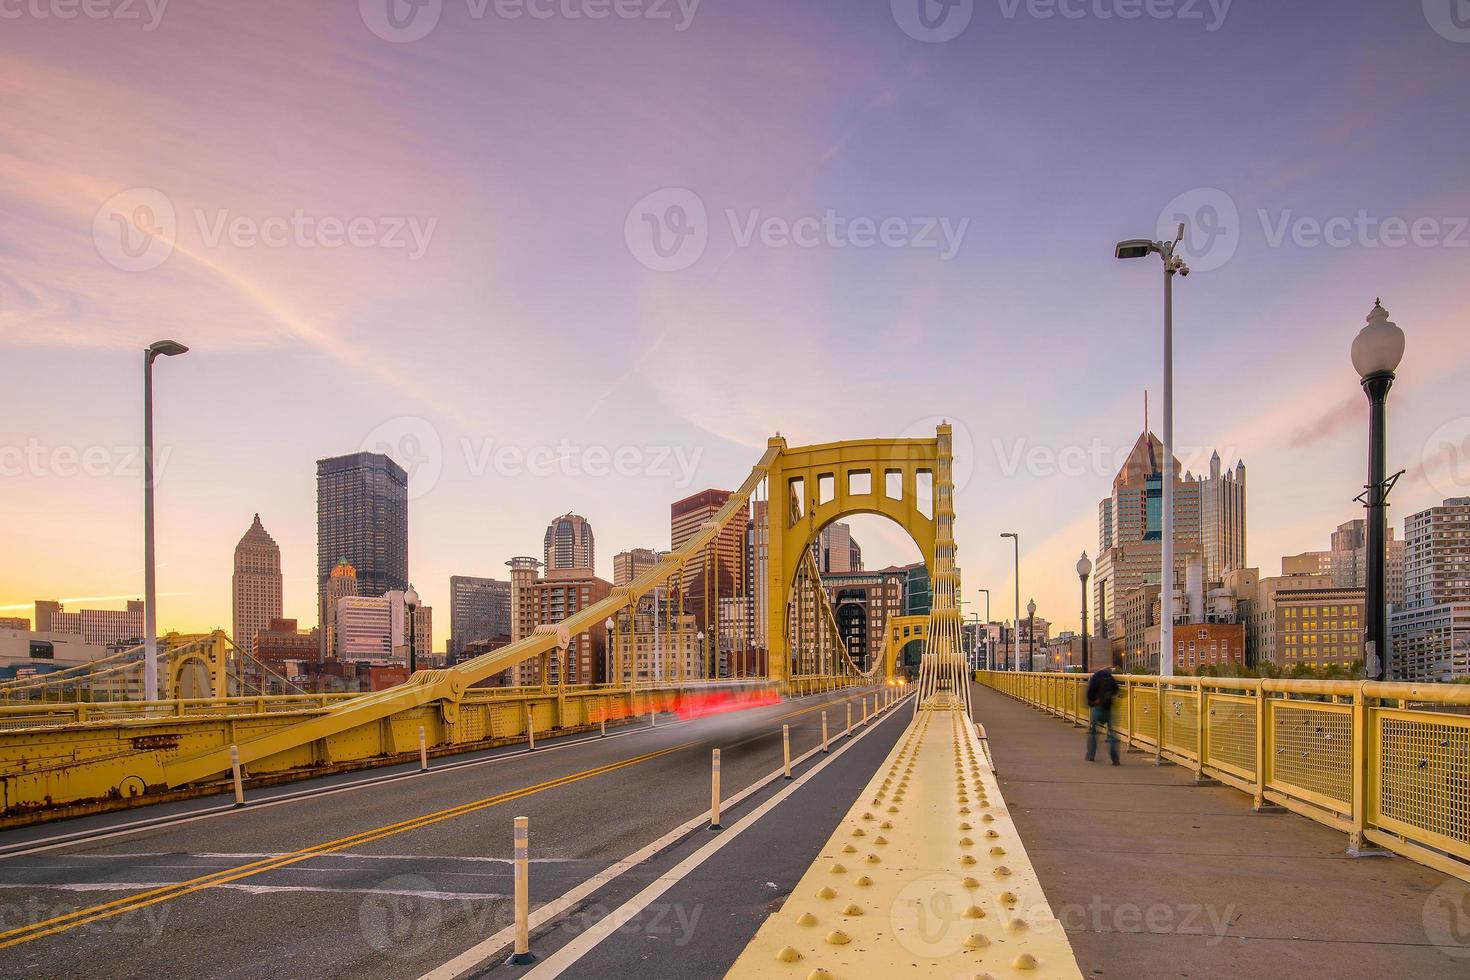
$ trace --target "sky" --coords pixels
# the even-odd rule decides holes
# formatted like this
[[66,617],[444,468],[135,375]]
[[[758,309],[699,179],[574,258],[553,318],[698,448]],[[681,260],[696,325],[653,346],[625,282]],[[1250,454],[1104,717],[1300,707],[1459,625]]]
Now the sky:
[[[155,366],[160,628],[229,628],[232,549],[257,512],[282,549],[286,615],[315,621],[315,463],[317,458],[384,447],[410,469],[410,574],[446,640],[450,575],[503,575],[507,558],[539,554],[546,521],[571,509],[592,521],[602,576],[619,549],[668,546],[668,503],[702,488],[738,486],[776,431],[792,444],[931,433],[941,418],[956,425],[958,557],[967,601],[989,587],[997,620],[1016,588],[1007,530],[1021,535],[1020,596],[1062,629],[1079,622],[1075,559],[1097,548],[1097,505],[1143,425],[1145,389],[1158,431],[1162,369],[1161,267],[1111,257],[1116,239],[1161,236],[1186,220],[1190,277],[1175,281],[1175,443],[1184,465],[1199,471],[1213,451],[1248,465],[1248,561],[1274,575],[1282,555],[1325,546],[1366,479],[1366,408],[1348,348],[1378,296],[1408,338],[1390,405],[1391,521],[1470,489],[1470,124],[1470,27],[1447,1],[1131,0],[362,0],[325,3],[7,0],[0,8],[0,615],[26,615],[36,597],[107,608],[142,593],[141,349],[166,336],[192,348]],[[915,557],[898,527],[864,521],[861,536],[869,566]]]

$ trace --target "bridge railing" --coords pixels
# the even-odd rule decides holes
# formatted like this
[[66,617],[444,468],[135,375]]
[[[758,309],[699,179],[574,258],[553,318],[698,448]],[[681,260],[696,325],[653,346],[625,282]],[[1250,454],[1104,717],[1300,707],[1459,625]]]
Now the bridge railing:
[[[1189,766],[1200,780],[1213,779],[1251,794],[1257,810],[1280,806],[1345,832],[1353,853],[1379,847],[1470,880],[1470,685],[1119,675],[1120,693],[1111,710],[1115,731],[1131,748],[1153,752],[1159,760]],[[978,671],[976,681],[1078,725],[1088,724],[1084,674]]]

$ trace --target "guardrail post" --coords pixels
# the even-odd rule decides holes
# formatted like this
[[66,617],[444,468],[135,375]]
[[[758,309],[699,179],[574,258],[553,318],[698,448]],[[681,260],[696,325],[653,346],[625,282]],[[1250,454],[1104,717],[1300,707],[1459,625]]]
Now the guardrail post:
[[721,817],[721,792],[720,788],[721,774],[721,752],[720,748],[713,748],[712,753],[711,790],[711,809],[710,830],[722,830]]
[[1268,769],[1271,759],[1270,746],[1273,741],[1270,731],[1270,713],[1266,698],[1265,679],[1256,683],[1255,697],[1256,737],[1255,741],[1256,777],[1253,793],[1253,810],[1258,813],[1270,813],[1281,812],[1283,808],[1266,802],[1263,794],[1268,781]]
[[828,723],[827,713],[824,709],[821,713],[822,749],[824,754],[829,753]]
[[230,755],[235,803],[235,807],[242,807],[245,803],[243,787],[240,754],[237,745],[231,744],[229,749]]
[[1205,691],[1205,685],[1202,679],[1196,683],[1196,751],[1195,786],[1220,786],[1219,780],[1206,776],[1204,772],[1207,761],[1207,745],[1210,728],[1208,724],[1207,713],[1209,709],[1209,701]]
[[420,763],[420,771],[426,771],[429,767],[428,762],[425,726],[421,725],[418,728],[418,736]]
[[531,963],[535,958],[529,949],[529,895],[528,818],[523,816],[514,817],[514,900],[515,922],[514,950],[506,964],[518,966]]
[[790,746],[789,725],[783,724],[782,732],[783,748],[783,775],[786,780],[790,780],[793,778],[791,764],[791,753]]
[[1376,794],[1376,786],[1371,774],[1376,756],[1375,748],[1377,744],[1373,713],[1367,703],[1367,697],[1361,683],[1353,693],[1352,714],[1352,745],[1351,822],[1347,852],[1350,857],[1382,857],[1393,856],[1389,850],[1369,846],[1366,836],[1371,800]]

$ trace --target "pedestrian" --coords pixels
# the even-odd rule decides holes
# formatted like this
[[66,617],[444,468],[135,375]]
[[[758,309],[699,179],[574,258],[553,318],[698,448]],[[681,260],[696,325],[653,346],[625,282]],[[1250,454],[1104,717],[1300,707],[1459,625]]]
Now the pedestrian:
[[1086,698],[1091,712],[1086,747],[1086,759],[1090,762],[1095,761],[1099,727],[1105,725],[1107,729],[1107,741],[1112,764],[1120,766],[1120,760],[1117,735],[1112,721],[1112,705],[1120,689],[1112,666],[1097,670],[1089,679],[1086,690]]

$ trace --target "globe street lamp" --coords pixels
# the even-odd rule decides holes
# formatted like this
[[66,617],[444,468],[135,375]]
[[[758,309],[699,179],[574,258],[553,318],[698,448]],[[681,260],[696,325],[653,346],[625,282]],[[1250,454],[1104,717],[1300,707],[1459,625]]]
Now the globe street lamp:
[[1004,532],[999,535],[1003,538],[1012,538],[1014,547],[1015,591],[1014,601],[1015,605],[1014,614],[1015,618],[1016,632],[1014,636],[1014,644],[1015,670],[1020,671],[1019,613],[1020,609],[1019,596],[1019,538],[1016,532]]
[[[1174,496],[1173,415],[1173,338],[1172,283],[1174,275],[1187,276],[1190,269],[1175,252],[1184,235],[1185,225],[1181,222],[1174,242],[1153,241],[1142,239],[1120,241],[1115,246],[1115,258],[1128,259],[1145,257],[1150,254],[1157,254],[1162,258],[1164,273],[1164,331],[1163,352],[1164,368],[1163,391],[1164,408],[1162,441],[1164,459],[1162,497],[1161,591],[1167,598],[1172,596],[1174,577],[1173,502]],[[1170,599],[1166,598],[1165,605],[1169,612],[1161,618],[1160,628],[1162,649],[1173,651],[1173,619]],[[1161,676],[1172,676],[1174,672],[1173,655],[1161,659]]]
[[[604,620],[605,638],[605,651],[606,661],[610,668],[607,672],[609,684],[621,684],[621,664],[617,658],[615,626],[613,619],[609,617]],[[612,676],[615,672],[619,675],[615,680]]]
[[1386,399],[1405,349],[1405,334],[1389,317],[1380,300],[1375,302],[1366,323],[1352,342],[1351,358],[1369,402],[1369,481],[1359,498],[1367,510],[1367,566],[1365,579],[1364,658],[1365,676],[1391,680],[1389,637],[1385,581],[1386,514],[1387,498],[1400,473],[1386,479]]
[[1029,670],[1034,668],[1034,617],[1036,606],[1034,599],[1028,601],[1027,609],[1028,613],[1028,661],[1027,668]]
[[419,604],[419,596],[411,584],[404,595],[404,601],[408,612],[409,620],[408,638],[409,642],[408,670],[411,676],[416,670],[416,634],[415,611]]
[[152,411],[152,364],[158,356],[176,356],[187,352],[189,348],[173,340],[159,340],[144,350],[144,452],[145,608],[144,699],[150,701],[158,700],[154,499],[154,465]]
[[1081,651],[1081,670],[1084,674],[1090,670],[1090,664],[1088,645],[1088,631],[1087,584],[1093,565],[1084,550],[1076,565],[1081,585],[1082,614],[1081,627],[1082,646]]

